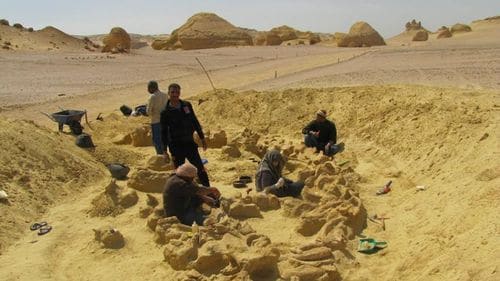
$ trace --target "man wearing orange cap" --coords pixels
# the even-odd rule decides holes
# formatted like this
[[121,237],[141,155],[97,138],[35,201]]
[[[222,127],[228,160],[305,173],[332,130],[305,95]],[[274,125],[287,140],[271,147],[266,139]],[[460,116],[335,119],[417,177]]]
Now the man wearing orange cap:
[[205,216],[200,207],[202,203],[205,203],[212,207],[218,207],[219,203],[220,193],[216,188],[200,186],[193,181],[198,173],[197,168],[188,162],[186,162],[177,168],[174,174],[168,178],[165,187],[163,194],[163,201],[165,213],[167,217],[176,216],[180,222],[186,225],[192,225],[194,221],[195,223],[202,226]]
[[324,155],[328,156],[332,156],[337,153],[343,151],[343,143],[337,145],[337,133],[335,124],[331,121],[326,118],[327,114],[325,110],[318,110],[316,113],[316,119],[310,122],[301,132],[305,135],[304,142],[307,147],[314,147],[318,150],[316,152],[323,151]]

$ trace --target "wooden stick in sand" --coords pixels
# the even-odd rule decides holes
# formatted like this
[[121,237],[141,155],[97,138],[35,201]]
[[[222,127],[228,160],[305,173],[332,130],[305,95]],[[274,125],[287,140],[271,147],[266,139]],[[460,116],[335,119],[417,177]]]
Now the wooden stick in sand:
[[200,60],[196,57],[195,58],[196,60],[200,65],[207,77],[214,91],[215,93],[216,91],[216,89],[208,73],[203,65]]

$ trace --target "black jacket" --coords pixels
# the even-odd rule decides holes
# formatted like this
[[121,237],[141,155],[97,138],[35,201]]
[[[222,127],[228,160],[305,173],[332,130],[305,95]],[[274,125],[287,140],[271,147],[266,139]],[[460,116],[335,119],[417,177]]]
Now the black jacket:
[[319,131],[318,143],[325,144],[331,141],[335,144],[336,144],[337,140],[337,133],[335,124],[331,121],[330,120],[326,120],[323,122],[319,122],[316,120],[312,120],[302,131],[303,134],[309,134],[309,131]]
[[171,143],[179,143],[194,142],[193,137],[194,130],[196,131],[200,138],[204,140],[204,134],[200,124],[194,112],[192,105],[186,101],[180,100],[180,109],[170,107],[170,101],[168,101],[164,109],[161,113],[160,120],[162,141],[166,149],[166,147]]

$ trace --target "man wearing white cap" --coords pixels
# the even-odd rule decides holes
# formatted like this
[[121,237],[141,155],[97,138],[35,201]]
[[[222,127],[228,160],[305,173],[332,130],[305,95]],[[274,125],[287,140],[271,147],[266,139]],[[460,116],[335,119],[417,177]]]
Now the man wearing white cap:
[[307,147],[315,147],[319,153],[319,151],[323,151],[324,155],[331,156],[339,152],[343,149],[343,144],[336,145],[337,139],[337,133],[335,124],[331,121],[326,118],[327,114],[325,110],[318,110],[316,113],[316,119],[310,122],[301,132],[305,135],[304,142]]
[[212,207],[218,207],[218,202],[220,197],[220,193],[216,188],[200,186],[193,181],[198,173],[197,168],[188,162],[186,162],[177,168],[174,174],[168,178],[165,187],[163,194],[163,201],[165,213],[167,217],[176,216],[180,222],[186,225],[192,225],[195,221],[198,225],[202,225],[205,218],[204,214],[200,207],[202,203],[205,203]]

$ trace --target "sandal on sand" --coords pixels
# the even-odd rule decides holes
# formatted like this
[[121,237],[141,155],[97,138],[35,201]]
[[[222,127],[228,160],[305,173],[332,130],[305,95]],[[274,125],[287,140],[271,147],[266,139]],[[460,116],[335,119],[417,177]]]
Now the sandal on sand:
[[246,183],[242,181],[238,180],[239,181],[234,181],[233,183],[233,187],[238,188],[242,188],[246,187]]
[[34,231],[48,225],[47,222],[38,222],[40,223],[35,223],[30,226],[30,230],[33,231]]
[[52,227],[48,225],[44,225],[46,226],[42,226],[40,229],[39,228],[38,235],[43,235],[49,233],[52,229]]
[[246,183],[248,183],[252,182],[252,178],[249,176],[243,175],[239,177],[239,181]]
[[383,241],[376,241],[375,239],[371,238],[364,238],[359,240],[358,251],[358,252],[367,253],[369,254],[377,252],[379,250],[387,247],[387,242]]

